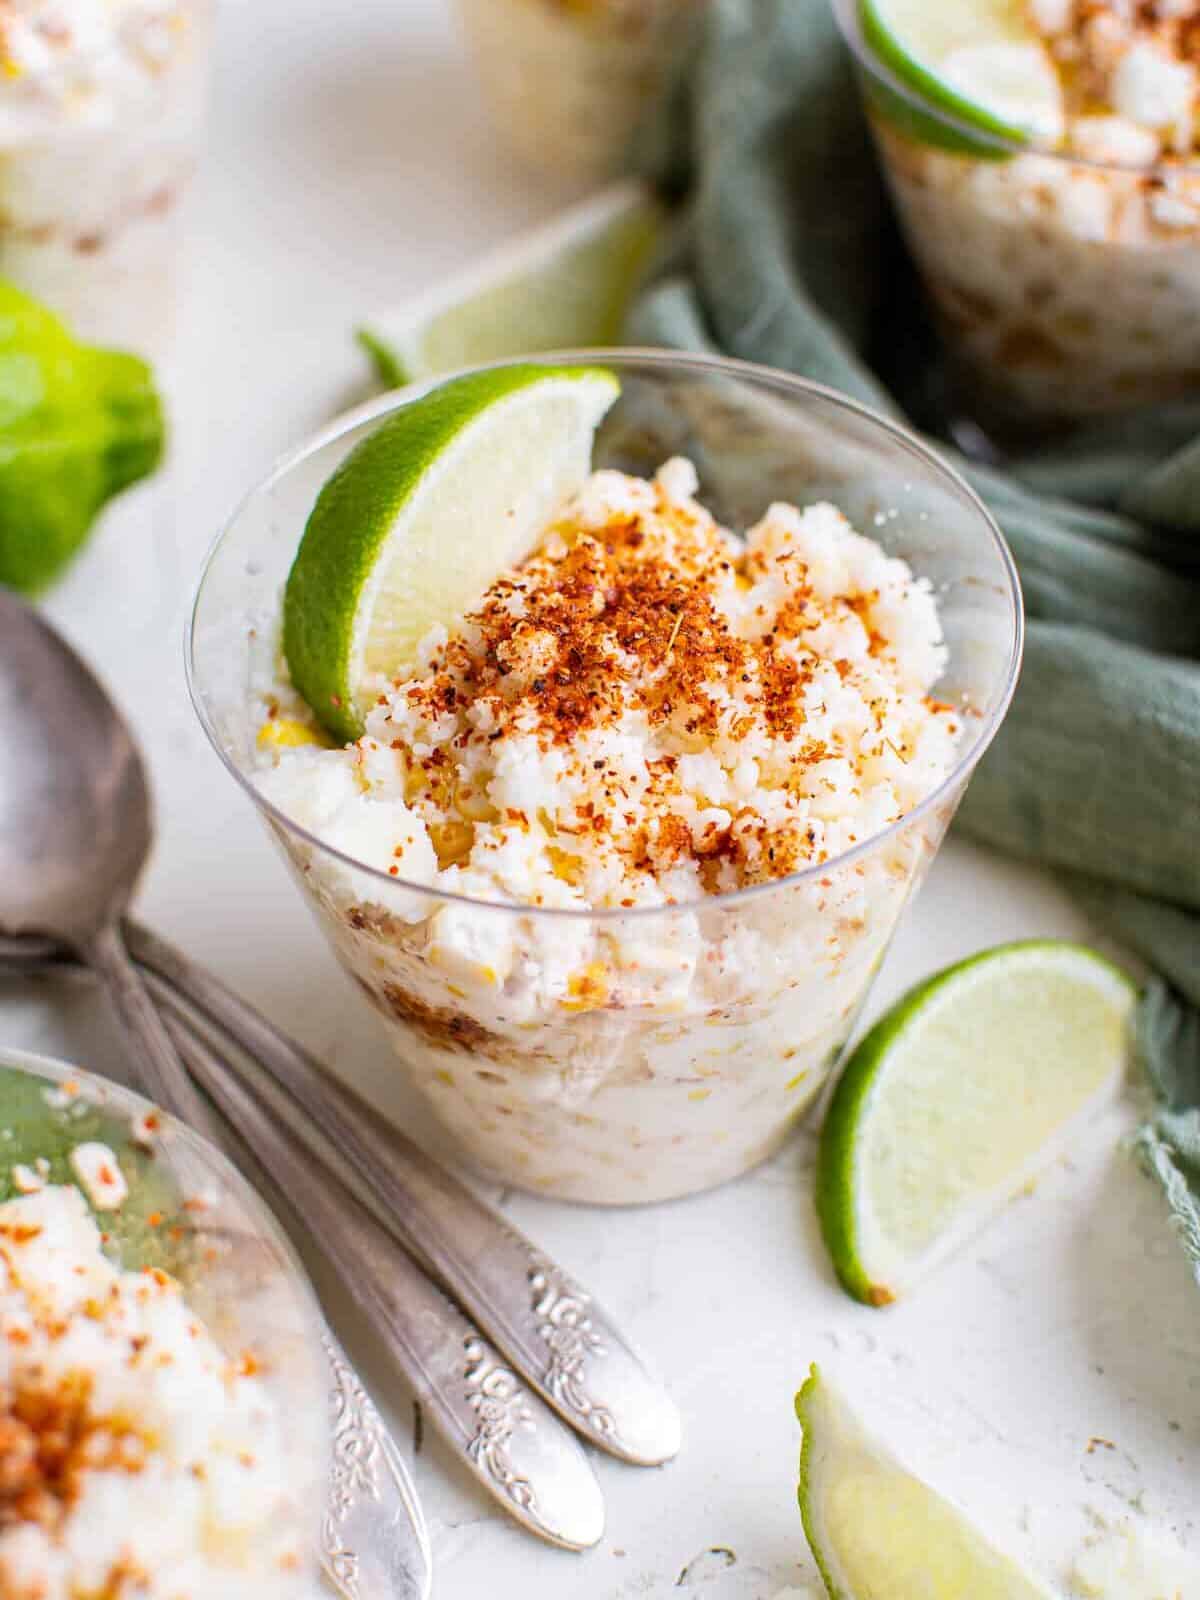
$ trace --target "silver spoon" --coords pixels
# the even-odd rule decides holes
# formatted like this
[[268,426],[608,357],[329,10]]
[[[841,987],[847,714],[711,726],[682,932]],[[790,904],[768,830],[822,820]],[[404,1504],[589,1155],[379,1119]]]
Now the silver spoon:
[[145,1094],[209,1137],[217,1132],[210,1112],[188,1076],[124,944],[119,926],[151,847],[153,826],[149,788],[141,758],[128,728],[102,686],[64,641],[21,601],[0,588],[0,933],[48,936],[69,947],[98,974],[120,1021],[137,1045],[139,1079]]
[[[130,731],[95,676],[46,623],[14,596],[0,589],[0,934],[44,936],[70,948],[98,973],[137,1050],[131,1064],[142,1092],[220,1143],[220,1127],[194,1083],[125,948],[119,927],[152,843],[152,809],[145,770]],[[288,1152],[286,1138],[265,1117],[255,1154],[319,1239],[330,1237],[332,1265],[418,1391],[435,1390],[430,1416],[474,1475],[529,1530],[568,1548],[586,1548],[600,1538],[604,1514],[598,1485],[576,1440],[539,1399],[521,1389],[489,1347],[438,1293],[366,1211],[340,1187],[315,1187]],[[248,1126],[236,1083],[205,1081],[215,1100],[235,1105],[234,1126]],[[334,1369],[350,1365],[328,1333],[327,1353]]]
[[[436,1286],[358,1199],[354,1171],[325,1152],[316,1169],[307,1146],[293,1134],[284,1090],[258,1074],[253,1093],[169,985],[150,972],[151,983],[164,991],[166,1027],[190,1074],[218,1106],[242,1149],[241,1167],[261,1168],[289,1210],[301,1220],[341,1279],[342,1292],[359,1307],[406,1374],[422,1410],[480,1482],[519,1523],[549,1542],[577,1551],[596,1543],[603,1530],[603,1506],[595,1477],[577,1443],[538,1396],[525,1387],[490,1340]],[[373,1427],[343,1440],[335,1428],[335,1469],[344,1457],[348,1470],[334,1487],[322,1540],[326,1566],[353,1600],[389,1595],[399,1600],[408,1592],[382,1569],[388,1548],[369,1514],[362,1471],[365,1445],[376,1455],[387,1437],[376,1413]],[[61,958],[30,955],[22,941],[0,937],[0,971],[33,976],[44,970],[80,970]],[[351,1554],[343,1548],[340,1528],[353,1519],[344,1501],[356,1493],[368,1548]],[[396,1488],[405,1474],[394,1452],[380,1463]],[[326,1351],[338,1380],[348,1366],[343,1352]],[[349,1587],[346,1574],[351,1568],[371,1574],[361,1589]],[[419,1514],[414,1520],[419,1542],[424,1540]]]

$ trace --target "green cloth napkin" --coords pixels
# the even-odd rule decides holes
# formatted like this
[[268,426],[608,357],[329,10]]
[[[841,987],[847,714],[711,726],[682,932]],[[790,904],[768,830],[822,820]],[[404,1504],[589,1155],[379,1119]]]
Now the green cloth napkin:
[[[1030,621],[1023,678],[1007,722],[974,778],[958,824],[981,841],[1065,872],[1091,912],[1156,971],[1139,1011],[1138,1042],[1160,1108],[1140,1133],[1139,1148],[1167,1194],[1200,1279],[1200,409],[1198,402],[1095,426],[1000,470],[957,462],[999,520],[1020,567]],[[913,275],[889,212],[848,58],[825,0],[712,0],[676,81],[636,151],[637,169],[684,202],[683,222],[625,329],[630,342],[711,349],[804,374],[937,433],[941,387],[936,339],[922,317]]]

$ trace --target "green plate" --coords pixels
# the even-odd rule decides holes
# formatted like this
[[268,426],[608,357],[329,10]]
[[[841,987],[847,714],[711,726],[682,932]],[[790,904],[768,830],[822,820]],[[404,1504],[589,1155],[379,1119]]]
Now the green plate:
[[71,1150],[89,1140],[111,1147],[130,1192],[117,1212],[93,1211],[100,1229],[108,1236],[111,1259],[128,1269],[159,1267],[181,1278],[193,1274],[196,1228],[175,1175],[164,1157],[134,1143],[130,1112],[117,1104],[119,1091],[92,1098],[90,1079],[79,1076],[80,1092],[59,1105],[59,1086],[55,1080],[12,1065],[0,1066],[0,1203],[19,1196],[12,1169],[20,1163],[32,1168],[39,1159],[48,1163],[47,1184],[80,1187],[69,1162]]

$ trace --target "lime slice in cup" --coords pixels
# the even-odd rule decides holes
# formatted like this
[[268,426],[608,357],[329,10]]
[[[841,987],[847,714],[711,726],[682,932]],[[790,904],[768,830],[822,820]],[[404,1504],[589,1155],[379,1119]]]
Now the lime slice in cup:
[[837,1390],[815,1366],[796,1398],[796,1410],[804,1431],[800,1468],[799,1502],[806,1535],[831,1600],[1054,1600],[1051,1590],[986,1539],[961,1511],[901,1466],[883,1445],[869,1435]]
[[893,95],[886,95],[883,109],[915,135],[939,146],[993,156],[1011,153],[1004,147],[1032,142],[1049,147],[1060,141],[1066,125],[1060,76],[1046,46],[1029,22],[1024,0],[861,0],[860,20],[865,41],[894,76],[934,109],[1001,144],[976,141],[931,114],[925,116]]
[[389,387],[488,361],[559,349],[600,347],[618,342],[622,319],[649,257],[662,235],[665,213],[646,185],[631,180],[611,187],[489,256],[412,303],[370,318],[358,334],[382,381]]
[[1099,1107],[1114,1098],[1124,1078],[1135,989],[1127,977],[1098,954],[1078,944],[1034,940],[998,947],[965,960],[921,984],[882,1017],[855,1049],[835,1089],[821,1135],[815,1196],[822,1231],[840,1282],[852,1296],[875,1307],[889,1304],[945,1259],[1029,1181]]
[[283,643],[292,681],[328,732],[343,743],[360,736],[374,676],[411,665],[418,644],[436,622],[452,627],[502,572],[524,558],[559,506],[581,485],[589,473],[594,431],[620,391],[615,374],[600,368],[559,368],[522,364],[475,373],[443,384],[398,410],[356,445],[324,485],[311,512],[285,590]]

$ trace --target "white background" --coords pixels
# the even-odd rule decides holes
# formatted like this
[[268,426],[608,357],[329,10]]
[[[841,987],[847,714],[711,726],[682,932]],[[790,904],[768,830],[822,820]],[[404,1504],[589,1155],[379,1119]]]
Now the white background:
[[[1118,1149],[1115,1116],[913,1301],[885,1314],[854,1307],[834,1287],[813,1223],[808,1135],[751,1179],[707,1197],[641,1212],[601,1213],[503,1195],[511,1215],[591,1286],[667,1376],[685,1413],[686,1444],[679,1462],[655,1474],[598,1462],[610,1516],[604,1544],[584,1558],[547,1550],[507,1524],[428,1439],[414,1467],[431,1524],[442,1600],[700,1596],[702,1600],[764,1600],[808,1570],[795,1503],[796,1428],[791,1397],[813,1359],[833,1368],[904,1455],[985,1518],[996,1535],[1055,1575],[1087,1527],[1088,1513],[1144,1507],[1190,1543],[1200,1449],[1200,1297],[1165,1226],[1161,1200]],[[349,334],[365,310],[400,301],[558,208],[573,195],[510,164],[488,126],[446,0],[230,0],[221,16],[210,151],[194,214],[181,335],[173,373],[176,453],[170,476],[111,515],[48,609],[108,680],[145,741],[159,802],[159,846],[140,901],[143,914],[416,1127],[372,1018],[335,966],[245,801],[207,747],[186,701],[181,663],[183,618],[202,553],[233,502],[279,454],[363,393],[367,372]],[[880,980],[877,1003],[949,958],[1008,937],[1083,931],[1068,901],[1043,878],[953,842],[946,849]],[[121,1062],[102,1009],[84,989],[26,990],[0,989],[0,1043],[31,1045],[118,1074]],[[409,1451],[412,1410],[402,1385],[349,1331]]]

